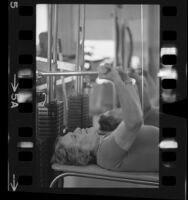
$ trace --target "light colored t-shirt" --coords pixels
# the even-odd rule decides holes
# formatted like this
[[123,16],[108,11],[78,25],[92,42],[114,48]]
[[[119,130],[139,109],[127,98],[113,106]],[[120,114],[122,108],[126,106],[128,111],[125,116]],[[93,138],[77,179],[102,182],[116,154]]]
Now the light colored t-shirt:
[[150,172],[157,172],[159,169],[159,150],[158,146],[159,142],[159,130],[157,127],[151,126],[144,126],[146,125],[142,126],[134,142],[128,151],[125,150],[120,147],[115,140],[114,136],[110,135],[106,137],[102,137],[101,140],[97,153],[97,163],[100,167],[111,170],[116,171],[127,171]]

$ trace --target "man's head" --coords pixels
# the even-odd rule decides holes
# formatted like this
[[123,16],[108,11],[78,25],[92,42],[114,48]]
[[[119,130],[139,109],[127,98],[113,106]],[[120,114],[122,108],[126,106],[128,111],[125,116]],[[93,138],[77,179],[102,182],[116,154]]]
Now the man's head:
[[54,154],[52,158],[52,162],[56,162],[61,164],[80,165],[86,165],[91,161],[94,159],[93,156],[93,152],[96,146],[99,136],[97,133],[97,129],[93,127],[84,129],[77,128],[74,132],[70,132],[63,136],[58,137],[57,140],[55,147],[55,151]]
[[116,129],[117,127],[123,119],[122,113],[122,109],[115,109],[108,111],[101,115],[99,119],[99,124],[101,132],[102,131],[106,131],[110,132]]

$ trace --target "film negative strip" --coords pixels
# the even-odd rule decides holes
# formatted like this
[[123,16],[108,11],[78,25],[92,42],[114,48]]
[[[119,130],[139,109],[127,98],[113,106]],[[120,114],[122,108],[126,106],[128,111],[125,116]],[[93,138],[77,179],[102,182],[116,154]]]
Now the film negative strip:
[[[87,4],[83,1],[71,3],[67,1],[31,0],[8,1],[9,22],[8,62],[8,116],[8,141],[7,192],[28,192],[66,194],[99,195],[106,196],[119,196],[141,198],[180,199],[186,199],[187,123],[185,112],[187,95],[187,30],[186,22],[187,14],[187,1],[169,0],[132,0],[122,1],[121,4],[97,1],[93,4]],[[91,82],[90,77],[98,77],[97,67],[103,59],[110,56],[114,55],[114,64],[125,66],[126,70],[132,69],[141,74],[142,95],[141,100],[143,112],[145,112],[144,77],[148,80],[148,93],[153,97],[152,101],[158,112],[158,127],[159,133],[158,138],[158,162],[152,170],[149,165],[157,160],[152,158],[147,160],[147,151],[143,159],[133,163],[133,170],[125,170],[107,167],[100,167],[96,163],[88,166],[66,165],[52,162],[59,160],[58,156],[53,156],[56,149],[58,138],[62,138],[72,132],[77,127],[87,130],[95,124],[95,116],[91,116],[91,102],[90,98]],[[155,80],[154,85],[158,98],[152,89],[152,83],[144,73],[148,73]],[[106,103],[104,107],[112,109],[112,105],[108,101],[114,97],[106,95]],[[134,165],[146,162],[148,168],[140,170]],[[96,47],[96,51],[100,52],[100,58],[92,59],[91,55],[96,53],[91,49]],[[158,82],[159,88],[155,87]]]

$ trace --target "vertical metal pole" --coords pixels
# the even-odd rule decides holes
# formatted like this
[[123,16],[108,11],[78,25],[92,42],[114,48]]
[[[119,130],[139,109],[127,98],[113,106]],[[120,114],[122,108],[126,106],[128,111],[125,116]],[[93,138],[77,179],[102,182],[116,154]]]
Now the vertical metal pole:
[[117,15],[118,30],[119,30],[118,33],[118,48],[119,46],[117,54],[118,54],[117,58],[118,56],[117,60],[118,58],[117,64],[118,66],[122,66],[122,56],[121,58],[122,54],[122,29],[121,16],[120,14],[121,10],[118,6],[117,9],[118,17]]
[[143,47],[144,43],[143,44],[144,40],[144,34],[143,19],[143,6],[141,3],[141,62],[142,76],[142,98],[141,96],[142,100],[142,108],[144,112],[144,98],[143,94],[144,96],[144,90],[143,92],[144,88],[144,81],[143,66],[144,68],[143,64],[144,66],[143,60],[144,62],[144,45]]
[[[77,42],[76,57],[76,71],[81,71],[79,70],[80,58],[80,5],[78,5],[78,27],[77,38]],[[79,92],[79,86],[80,88],[79,83],[79,77],[76,77],[75,85],[76,93],[77,95]]]
[[65,80],[64,76],[61,76],[62,85],[62,89],[64,100],[63,98],[64,102],[64,124],[66,127],[67,123],[67,118],[68,106],[68,102],[66,89]]
[[114,67],[117,66],[117,39],[118,37],[117,33],[118,29],[117,31],[118,26],[117,28],[118,24],[117,26],[117,7],[115,4],[114,11],[114,45],[115,43],[114,48]]
[[[58,15],[57,8],[57,4],[55,4],[53,8],[54,8],[54,35],[53,50],[53,62],[55,67],[51,70],[55,71],[59,70],[57,68],[57,39],[58,35],[57,37],[58,29]],[[53,85],[53,89],[51,90],[53,90],[52,94],[54,99],[56,98],[56,77],[52,77]]]
[[82,45],[83,53],[83,68],[85,63],[84,55],[84,51],[85,37],[85,25],[86,11],[86,6],[84,3],[83,8],[83,34],[82,43],[83,47]]
[[117,66],[123,66],[124,60],[124,28],[123,19],[122,10],[122,6],[116,5],[115,8],[114,12],[115,28],[115,63],[114,61],[116,67]]
[[[53,60],[55,68],[52,70],[57,71],[58,71],[57,64],[57,52],[58,54],[57,50],[58,32],[58,7],[56,3],[54,6],[54,43]],[[61,78],[62,84],[62,88],[64,100],[64,125],[67,125],[67,104],[68,106],[67,99],[66,89],[65,80],[63,76]],[[55,100],[56,96],[56,76],[54,76],[53,79],[53,88],[54,86],[53,91],[54,91],[53,96]]]
[[[52,71],[51,64],[51,48],[52,32],[52,5],[48,5],[48,55],[47,53],[48,59],[48,70],[51,71]],[[47,103],[49,103],[52,99],[52,77],[47,77]]]
[[[82,53],[81,51],[82,55],[81,70],[82,72],[84,69],[85,60],[84,57],[84,50],[85,36],[85,4],[81,7],[83,7],[83,11],[82,22]],[[83,76],[80,76],[80,92],[84,91],[83,90]]]
[[122,32],[121,30],[122,36],[122,41],[121,44],[122,42],[121,56],[121,64],[124,71],[125,71],[125,25],[123,22],[122,27]]
[[120,49],[119,56],[119,61],[120,67],[121,65],[124,69],[124,52],[125,40],[124,42],[125,38],[124,40],[125,32],[124,17],[122,13],[123,13],[123,6],[122,4],[119,8],[119,12],[117,13],[119,13],[120,29],[120,34],[119,41],[120,47],[119,51]]
[[[119,35],[118,27],[119,29],[118,25],[118,21],[117,8],[118,10],[117,5],[115,5],[114,10],[114,45],[115,43],[114,48],[114,66],[112,67],[117,67],[118,63],[118,53],[119,43],[118,38],[119,40],[119,36],[118,33]],[[113,105],[113,109],[116,108],[116,89],[114,84],[112,82],[112,93]]]

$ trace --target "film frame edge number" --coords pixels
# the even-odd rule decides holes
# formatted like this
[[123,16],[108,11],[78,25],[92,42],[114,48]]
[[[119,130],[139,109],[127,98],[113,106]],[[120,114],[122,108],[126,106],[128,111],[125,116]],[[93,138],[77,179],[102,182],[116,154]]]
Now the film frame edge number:
[[11,93],[11,110],[13,108],[18,107],[17,96],[18,94],[16,92],[19,85],[19,84],[16,79],[16,74],[14,74],[13,82],[11,82],[11,87],[13,91]]
[[11,9],[14,9],[18,8],[18,1],[10,1],[9,5]]

